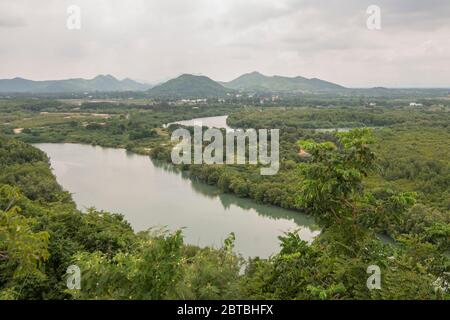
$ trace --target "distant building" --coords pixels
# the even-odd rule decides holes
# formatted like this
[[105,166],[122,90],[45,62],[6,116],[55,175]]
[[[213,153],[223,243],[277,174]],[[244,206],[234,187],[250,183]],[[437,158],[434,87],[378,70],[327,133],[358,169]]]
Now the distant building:
[[423,106],[423,104],[414,102],[412,102],[408,105],[411,107],[419,107]]
[[183,99],[175,101],[174,105],[194,105],[207,103],[207,99]]

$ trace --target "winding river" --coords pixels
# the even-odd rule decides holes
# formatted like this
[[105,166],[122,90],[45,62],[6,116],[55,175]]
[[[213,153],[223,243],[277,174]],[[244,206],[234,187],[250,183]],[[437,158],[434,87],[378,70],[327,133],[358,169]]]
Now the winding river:
[[224,115],[226,116],[217,116],[207,117],[197,118],[189,120],[183,120],[170,123],[166,124],[165,127],[166,127],[172,124],[177,124],[185,126],[191,126],[200,125],[212,128],[212,127],[217,128],[223,128],[227,130],[232,130],[232,128],[227,125],[227,121],[228,115]]
[[[44,143],[34,145],[47,153],[58,182],[71,193],[79,209],[84,210],[90,207],[112,212],[122,213],[136,232],[157,226],[166,227],[170,230],[182,228],[186,243],[202,246],[220,246],[229,233],[234,232],[236,236],[235,251],[245,256],[254,256],[267,257],[279,250],[278,236],[284,232],[298,230],[300,237],[309,242],[320,232],[314,226],[313,219],[301,213],[270,206],[258,204],[248,199],[244,199],[228,194],[222,194],[217,188],[195,181],[176,171],[169,164],[152,161],[149,157],[130,153],[125,150],[78,144],[51,144]],[[207,125],[204,118],[202,124]]]

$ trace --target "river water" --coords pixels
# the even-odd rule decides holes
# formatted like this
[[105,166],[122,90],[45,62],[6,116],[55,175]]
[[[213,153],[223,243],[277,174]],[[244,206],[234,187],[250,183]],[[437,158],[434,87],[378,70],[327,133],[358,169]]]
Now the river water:
[[173,169],[171,165],[154,162],[149,157],[130,153],[125,150],[78,144],[43,144],[34,145],[48,154],[53,169],[59,183],[72,194],[79,209],[84,210],[89,207],[95,207],[100,210],[122,213],[136,231],[144,230],[156,226],[165,226],[170,230],[182,229],[187,243],[202,246],[220,246],[230,232],[234,232],[236,236],[235,250],[245,256],[254,256],[267,257],[279,250],[278,236],[284,232],[298,229],[302,239],[310,241],[320,232],[313,228],[313,219],[301,213],[256,203],[250,200],[219,192],[216,188],[189,179]]
[[211,117],[195,118],[196,119],[178,121],[166,124],[165,127],[166,127],[172,124],[177,124],[185,126],[204,126],[212,128],[223,128],[227,130],[232,130],[232,128],[228,126],[226,121],[227,121],[228,116],[226,115],[224,116],[215,116]]
[[[311,241],[319,233],[312,218],[302,213],[265,205],[258,204],[251,200],[220,192],[217,188],[192,180],[176,171],[170,164],[152,161],[149,157],[130,153],[125,150],[78,144],[36,144],[36,146],[48,154],[58,182],[71,193],[80,211],[90,207],[113,212],[122,213],[136,231],[145,230],[152,227],[166,227],[170,230],[182,229],[187,243],[202,246],[221,246],[225,238],[232,232],[236,234],[235,250],[245,256],[254,256],[267,257],[280,250],[278,237],[285,232],[298,230],[300,237],[306,241]],[[215,116],[175,122],[187,126],[200,125],[230,130],[226,122],[227,116]]]

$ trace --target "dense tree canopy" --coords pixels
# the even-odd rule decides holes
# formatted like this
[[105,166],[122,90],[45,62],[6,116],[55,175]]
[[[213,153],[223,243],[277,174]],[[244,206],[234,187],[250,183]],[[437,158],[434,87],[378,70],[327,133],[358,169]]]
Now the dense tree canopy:
[[[422,206],[414,206],[413,195],[406,193],[371,193],[364,189],[363,179],[369,172],[375,160],[370,144],[372,140],[369,130],[358,130],[339,135],[334,143],[305,141],[299,143],[313,156],[297,170],[302,179],[298,179],[293,201],[316,217],[322,228],[322,234],[310,245],[300,239],[296,232],[280,237],[282,250],[268,259],[254,258],[246,261],[232,252],[234,235],[230,236],[219,249],[200,248],[184,244],[181,231],[170,233],[163,230],[152,230],[135,234],[122,216],[92,209],[85,213],[78,211],[70,197],[57,184],[51,173],[46,156],[28,144],[0,137],[0,153],[5,160],[1,168],[1,175],[19,170],[18,164],[32,166],[23,175],[27,181],[42,182],[40,188],[32,192],[17,180],[2,181],[0,188],[0,298],[6,299],[226,299],[258,298],[265,299],[431,299],[448,298],[448,283],[449,259],[442,254],[448,247],[448,222],[435,211],[429,214],[439,218],[424,220],[420,213],[429,210]],[[82,271],[82,290],[68,290],[65,284],[66,268],[75,263]],[[382,272],[382,290],[369,290],[366,285],[368,265],[378,265]],[[391,229],[397,240],[397,245],[380,242],[376,235],[379,230]],[[244,193],[249,191],[242,179],[241,186],[230,186]],[[407,215],[414,216],[420,223],[404,220]],[[41,163],[45,170],[32,165]]]
[[[362,107],[366,97],[307,96],[282,100],[285,104],[303,107],[277,106],[278,101],[262,106],[258,96],[231,104],[207,104],[195,107],[169,104],[138,104],[94,102],[76,104],[44,99],[13,99],[0,101],[0,299],[449,299],[450,208],[449,117],[447,100],[424,100],[424,108],[406,108],[409,97],[394,99],[379,97],[376,101],[384,107]],[[179,126],[162,127],[167,123],[184,119],[229,114],[228,125],[245,128],[280,128],[280,170],[276,176],[261,176],[258,165],[184,165],[172,168],[226,192],[253,199],[258,202],[306,212],[314,217],[322,232],[310,245],[293,232],[280,237],[281,251],[267,259],[255,258],[246,260],[232,252],[234,235],[230,235],[221,248],[200,248],[185,244],[181,231],[150,230],[136,234],[122,215],[91,209],[84,213],[77,210],[70,194],[62,189],[51,172],[47,155],[24,142],[74,142],[124,148],[170,163],[170,133]],[[66,286],[66,269],[73,264],[79,265],[82,273],[82,290],[68,290]],[[366,284],[368,276],[367,267],[377,265],[381,272],[381,290],[369,290]],[[321,129],[347,128],[383,127],[375,130],[359,129],[344,133]]]

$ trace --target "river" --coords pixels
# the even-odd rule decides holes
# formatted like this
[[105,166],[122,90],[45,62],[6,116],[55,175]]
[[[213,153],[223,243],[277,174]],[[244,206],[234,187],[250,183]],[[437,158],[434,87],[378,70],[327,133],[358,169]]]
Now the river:
[[320,232],[313,227],[313,219],[301,213],[265,205],[257,204],[250,200],[219,192],[216,188],[189,179],[173,169],[171,165],[156,162],[145,156],[130,153],[125,150],[78,144],[49,144],[45,143],[34,145],[48,154],[53,169],[59,183],[72,194],[79,209],[84,210],[89,207],[95,207],[100,210],[122,213],[136,232],[155,226],[166,226],[170,231],[182,228],[186,243],[202,246],[220,246],[231,231],[236,235],[235,251],[245,256],[254,256],[267,257],[279,250],[279,241],[277,237],[284,232],[298,229],[302,239],[310,241]]
[[199,125],[208,127],[213,128],[211,127],[218,128],[223,128],[227,130],[232,130],[232,128],[228,126],[226,120],[227,122],[228,115],[223,115],[225,116],[217,116],[198,118],[195,119],[178,121],[166,124],[164,127],[166,127],[172,124],[177,124],[185,126],[192,126],[196,125],[199,126]]

